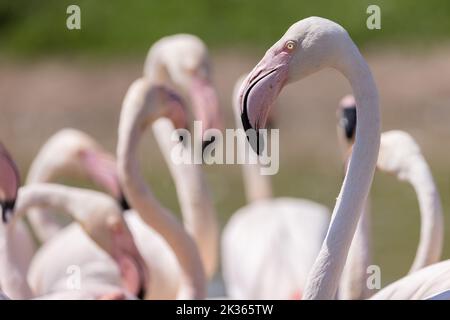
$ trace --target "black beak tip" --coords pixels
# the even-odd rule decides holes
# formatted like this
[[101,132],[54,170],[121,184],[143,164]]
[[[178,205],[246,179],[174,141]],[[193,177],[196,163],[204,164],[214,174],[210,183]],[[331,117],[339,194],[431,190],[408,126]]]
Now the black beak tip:
[[250,145],[254,151],[257,155],[261,155],[263,150],[264,150],[264,139],[262,135],[259,131],[258,129],[254,129],[251,125],[247,114],[246,109],[244,106],[244,111],[241,115],[242,124],[248,140]]
[[141,300],[144,300],[145,298],[146,293],[146,289],[145,289],[144,285],[141,285],[141,286],[137,294],[137,298]]
[[354,138],[356,132],[357,120],[356,105],[355,107],[343,109],[342,114],[341,122],[341,126],[343,127],[345,133],[345,137],[346,137],[348,141],[352,141]]
[[120,206],[123,211],[126,211],[131,209],[125,196],[122,192],[118,200]]
[[2,222],[6,224],[7,223],[8,223],[13,214],[15,205],[15,200],[8,200],[0,203],[0,207],[2,208]]

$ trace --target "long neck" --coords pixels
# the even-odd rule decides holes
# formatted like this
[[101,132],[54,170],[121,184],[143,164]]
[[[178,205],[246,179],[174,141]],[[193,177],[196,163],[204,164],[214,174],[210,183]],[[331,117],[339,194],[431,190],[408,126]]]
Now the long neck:
[[11,225],[0,224],[0,286],[12,299],[28,299],[32,297],[32,292],[27,281],[27,275],[28,267],[22,264],[20,245],[20,240],[16,235]]
[[377,89],[368,66],[353,43],[349,43],[348,54],[336,67],[348,78],[353,90],[357,106],[358,123],[353,151],[345,178],[333,212],[332,219],[328,231],[317,258],[308,277],[305,293],[305,299],[331,299],[335,297],[340,277],[342,273],[351,243],[372,182],[378,154],[380,139],[380,121]]
[[[217,217],[205,179],[202,168],[200,164],[175,164],[172,160],[171,153],[176,144],[171,138],[174,128],[172,122],[164,117],[154,122],[152,127],[154,135],[159,145],[161,151],[169,168],[171,175],[174,180],[179,201],[184,224],[186,229],[194,239],[198,247],[203,263],[207,277],[210,278],[214,275],[217,265],[219,233]],[[184,148],[183,152],[190,152]]]
[[120,179],[126,195],[132,207],[139,213],[143,220],[164,238],[175,253],[182,270],[182,285],[179,293],[179,297],[184,298],[202,299],[205,295],[205,277],[202,262],[195,243],[179,222],[166,208],[162,207],[153,195],[143,178],[141,174],[137,157],[138,145],[143,129],[143,118],[141,114],[135,114],[130,117],[127,116],[133,106],[123,106],[119,128],[119,139],[117,149],[118,167],[119,179]]
[[20,248],[20,239],[16,233],[17,223],[21,223],[23,216],[32,208],[38,207],[41,208],[50,208],[58,209],[58,212],[72,213],[73,203],[66,188],[52,185],[40,184],[38,185],[31,185],[20,188],[14,214],[14,220],[7,225],[1,224],[0,237],[0,279],[3,291],[4,289],[12,299],[27,299],[32,297],[32,292],[27,282],[27,267],[20,263],[23,259]]
[[409,273],[416,271],[426,266],[437,262],[440,260],[442,252],[444,235],[443,225],[443,218],[442,207],[439,194],[433,178],[430,169],[425,160],[420,154],[410,159],[411,166],[407,179],[413,186],[417,195],[420,209],[421,223],[420,239],[415,258]]
[[352,242],[350,248],[348,256],[342,275],[339,288],[339,299],[346,300],[360,300],[368,298],[373,294],[367,286],[368,275],[368,268],[372,262],[371,227],[370,201],[368,198],[363,212],[358,223],[356,231]]
[[[40,242],[44,243],[59,231],[61,230],[62,226],[51,212],[45,209],[37,208],[32,208],[27,216],[33,231]],[[51,182],[54,178],[55,172],[52,159],[48,155],[45,147],[33,161],[27,176],[26,184]]]
[[[249,154],[249,162],[242,165],[242,170],[244,186],[247,202],[249,203],[260,200],[272,198],[273,195],[271,181],[269,175],[261,175],[261,167],[257,160],[258,158],[254,151],[250,147]],[[241,83],[244,79],[244,76],[236,83],[233,95],[233,111],[235,119],[236,128],[242,128],[242,122],[239,113],[239,97],[238,95]],[[246,140],[241,141],[238,139],[237,153],[242,155],[246,154]]]

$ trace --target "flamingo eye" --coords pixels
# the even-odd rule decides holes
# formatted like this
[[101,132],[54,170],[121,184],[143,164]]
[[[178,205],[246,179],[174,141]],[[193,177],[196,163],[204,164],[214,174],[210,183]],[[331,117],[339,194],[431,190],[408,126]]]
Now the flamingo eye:
[[290,40],[286,42],[285,47],[287,50],[292,51],[296,46],[296,42],[292,40]]

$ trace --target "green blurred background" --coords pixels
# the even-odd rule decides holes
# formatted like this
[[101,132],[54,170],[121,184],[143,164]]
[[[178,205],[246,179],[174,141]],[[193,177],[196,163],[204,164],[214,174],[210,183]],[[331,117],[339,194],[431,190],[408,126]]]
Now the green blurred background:
[[[316,15],[327,17],[343,25],[360,45],[375,43],[403,43],[414,42],[422,44],[446,39],[450,28],[450,2],[443,0],[430,0],[425,3],[421,1],[401,0],[324,1],[290,0],[270,1],[248,0],[193,0],[188,2],[181,0],[137,0],[133,1],[83,0],[78,1],[64,0],[1,0],[0,5],[0,28],[2,35],[0,48],[4,51],[14,54],[28,55],[53,53],[118,55],[131,54],[148,49],[149,44],[168,34],[184,32],[197,34],[213,48],[226,48],[230,46],[255,47],[265,48],[268,42],[278,37],[289,26],[301,18]],[[69,4],[78,4],[82,10],[82,28],[87,32],[69,32],[64,28],[66,19],[65,10]],[[382,6],[382,27],[391,32],[372,32],[366,28],[366,20],[365,9],[371,4]]]
[[[293,22],[314,14],[337,21],[347,29],[369,62],[378,85],[381,98],[383,129],[405,129],[418,141],[432,169],[441,193],[448,230],[450,214],[450,151],[447,144],[450,139],[450,3],[444,0],[412,1],[408,0],[334,1],[191,0],[187,1],[165,0],[114,1],[98,0],[71,1],[61,0],[0,0],[0,138],[15,155],[24,177],[34,156],[47,138],[59,129],[69,126],[83,130],[95,137],[113,153],[115,147],[117,126],[121,102],[129,84],[142,74],[142,66],[148,47],[162,36],[181,32],[199,35],[211,49],[215,81],[228,127],[234,127],[230,104],[231,92],[236,79],[255,65],[268,47],[277,40]],[[281,137],[280,172],[272,178],[276,195],[308,198],[333,207],[342,178],[342,164],[335,131],[335,108],[340,98],[351,90],[344,78],[333,71],[324,71],[286,89],[281,95],[275,116]],[[372,190],[373,231],[375,262],[382,267],[382,283],[386,284],[404,275],[411,265],[419,237],[419,210],[413,188],[388,176],[377,173]],[[234,211],[245,204],[240,168],[236,166],[205,167],[222,226]],[[172,210],[179,212],[172,181],[150,135],[141,148],[145,173],[157,196]],[[66,8],[70,3],[81,6],[81,31],[69,31],[66,27]],[[366,9],[370,3],[381,7],[382,30],[366,29]],[[446,237],[444,258],[450,258],[450,240]],[[83,181],[65,181],[69,183],[85,185]]]

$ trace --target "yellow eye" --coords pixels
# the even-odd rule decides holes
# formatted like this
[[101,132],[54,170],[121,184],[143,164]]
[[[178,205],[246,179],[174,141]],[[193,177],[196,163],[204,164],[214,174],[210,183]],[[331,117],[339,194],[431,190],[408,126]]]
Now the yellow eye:
[[291,40],[292,41],[288,41],[285,46],[288,50],[293,50],[295,48],[296,44],[296,42]]

